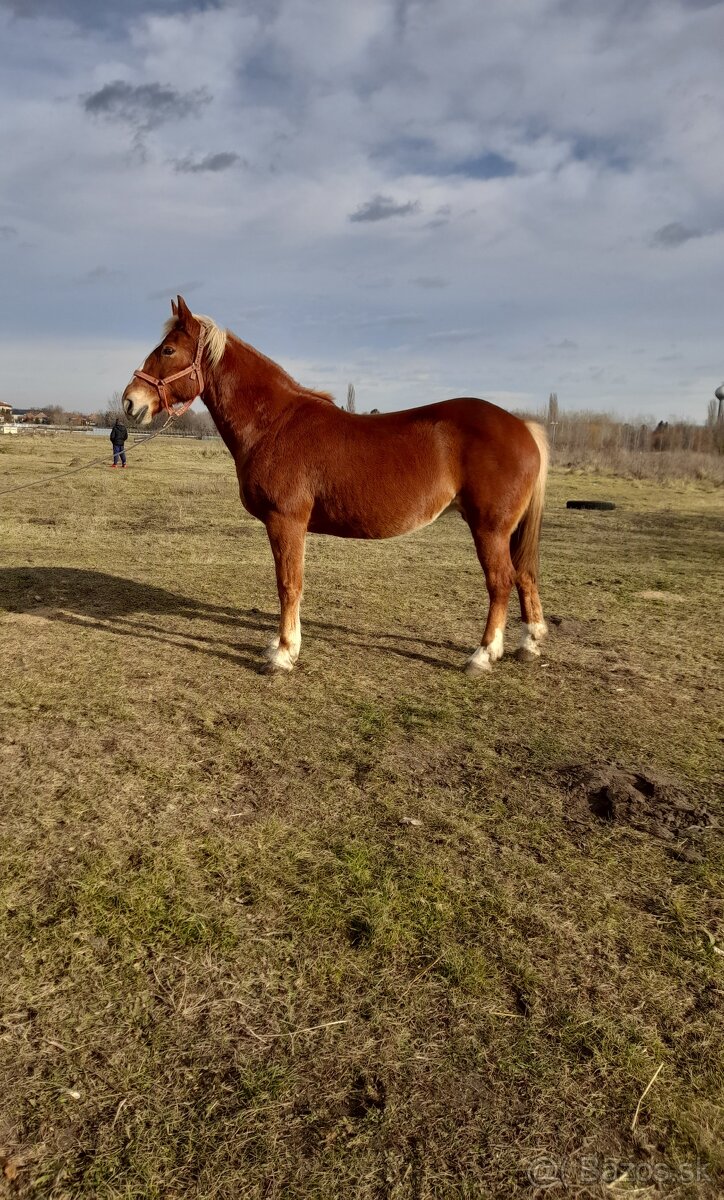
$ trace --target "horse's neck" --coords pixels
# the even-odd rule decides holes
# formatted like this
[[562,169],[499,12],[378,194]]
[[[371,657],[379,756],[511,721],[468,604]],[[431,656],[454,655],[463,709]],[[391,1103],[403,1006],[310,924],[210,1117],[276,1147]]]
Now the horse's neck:
[[297,398],[294,382],[281,368],[245,344],[230,336],[221,363],[209,373],[203,399],[226,445],[233,454],[245,454],[289,405],[294,403]]

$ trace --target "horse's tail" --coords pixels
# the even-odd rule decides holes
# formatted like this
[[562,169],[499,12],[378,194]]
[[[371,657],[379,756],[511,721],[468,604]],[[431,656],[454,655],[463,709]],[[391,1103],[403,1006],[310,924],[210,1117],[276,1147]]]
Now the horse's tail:
[[540,455],[540,463],[538,475],[529,500],[528,506],[511,538],[511,556],[516,573],[525,572],[537,581],[539,569],[539,548],[545,491],[549,460],[549,451],[547,435],[543,426],[535,422],[526,421],[525,425],[534,439]]

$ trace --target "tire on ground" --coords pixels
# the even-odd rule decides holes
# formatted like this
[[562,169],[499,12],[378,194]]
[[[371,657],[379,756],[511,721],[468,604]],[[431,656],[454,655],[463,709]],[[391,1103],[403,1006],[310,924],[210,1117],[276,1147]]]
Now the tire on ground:
[[567,509],[599,510],[604,511],[614,510],[617,506],[613,502],[597,500],[568,500],[566,504]]

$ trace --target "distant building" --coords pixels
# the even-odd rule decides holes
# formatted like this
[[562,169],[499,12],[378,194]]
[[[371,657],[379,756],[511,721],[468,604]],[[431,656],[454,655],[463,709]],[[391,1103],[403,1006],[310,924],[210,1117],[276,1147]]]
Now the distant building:
[[17,433],[17,427],[15,423],[15,415],[11,406],[3,402],[0,402],[0,433],[5,434],[10,434]]
[[20,417],[21,423],[26,424],[47,425],[51,424],[50,417],[44,412],[33,411],[23,413]]

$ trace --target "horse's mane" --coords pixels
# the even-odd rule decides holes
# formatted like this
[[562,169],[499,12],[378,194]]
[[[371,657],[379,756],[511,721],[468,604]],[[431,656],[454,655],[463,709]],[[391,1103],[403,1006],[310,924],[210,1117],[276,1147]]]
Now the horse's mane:
[[329,403],[336,407],[336,402],[333,395],[331,393],[324,391],[319,391],[312,389],[302,387],[298,385],[301,392],[316,399],[319,399]]
[[[253,354],[267,363],[293,385],[294,389],[303,394],[335,405],[334,397],[328,392],[307,388],[297,382],[280,366],[257,349],[228,331],[219,327],[213,319],[208,316],[194,313],[193,317],[204,327],[204,347],[208,354],[211,367],[217,367],[224,354],[229,337]],[[163,330],[164,336],[176,328],[177,318],[172,316],[166,322]]]

